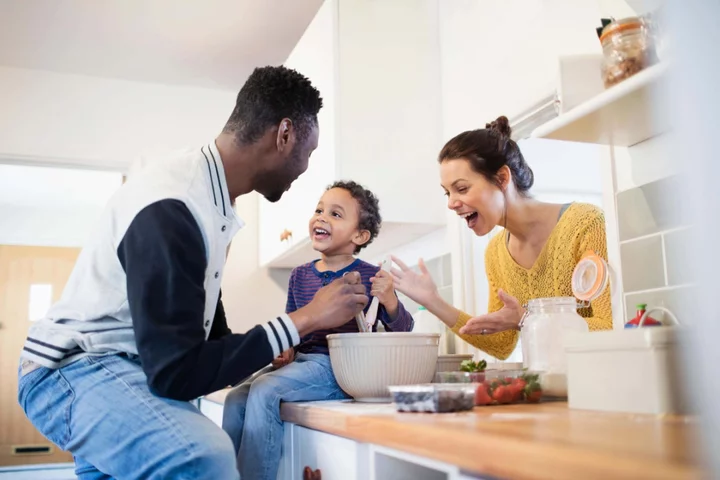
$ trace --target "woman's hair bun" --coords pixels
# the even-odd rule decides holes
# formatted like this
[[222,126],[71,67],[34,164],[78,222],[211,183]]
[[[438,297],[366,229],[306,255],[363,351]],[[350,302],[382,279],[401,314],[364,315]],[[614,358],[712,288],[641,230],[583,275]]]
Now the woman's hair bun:
[[487,123],[485,127],[496,132],[502,136],[509,138],[511,135],[512,130],[511,129],[508,118],[505,116],[499,116],[497,119],[489,123]]

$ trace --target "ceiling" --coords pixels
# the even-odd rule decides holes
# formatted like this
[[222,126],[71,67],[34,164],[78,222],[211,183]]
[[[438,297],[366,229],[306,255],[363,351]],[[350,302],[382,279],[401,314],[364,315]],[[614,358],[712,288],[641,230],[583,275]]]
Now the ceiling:
[[201,1],[155,0],[0,0],[0,65],[165,84],[196,86],[237,91],[254,67],[283,63],[322,4],[322,0],[207,0]]
[[122,177],[121,173],[88,170],[12,165],[0,165],[0,210],[3,206],[24,207],[32,207],[57,210],[95,209],[104,207],[109,199],[121,185]]

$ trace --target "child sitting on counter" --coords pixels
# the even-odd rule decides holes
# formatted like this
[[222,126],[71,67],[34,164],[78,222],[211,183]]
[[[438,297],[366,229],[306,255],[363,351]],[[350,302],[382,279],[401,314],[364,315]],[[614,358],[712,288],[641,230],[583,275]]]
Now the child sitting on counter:
[[[283,425],[280,415],[280,403],[341,399],[348,398],[336,382],[331,366],[326,336],[335,333],[359,332],[357,322],[353,317],[340,328],[317,331],[303,338],[301,344],[282,353],[273,363],[231,391],[227,397],[223,415],[223,428],[230,436],[238,455],[238,468],[243,479],[275,480],[281,455]],[[378,319],[388,331],[412,331],[413,319],[396,297],[391,275],[375,266],[356,258],[355,255],[378,235],[381,222],[378,201],[373,193],[353,181],[337,181],[324,192],[309,223],[309,232],[313,248],[320,253],[320,259],[295,268],[290,275],[286,312],[290,313],[308,304],[318,290],[347,272],[358,271],[370,297],[378,297],[380,304]]]

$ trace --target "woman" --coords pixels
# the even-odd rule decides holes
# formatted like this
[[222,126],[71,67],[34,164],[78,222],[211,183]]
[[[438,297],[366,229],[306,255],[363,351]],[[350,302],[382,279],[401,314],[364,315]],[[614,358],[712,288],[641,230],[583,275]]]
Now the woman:
[[[600,209],[590,204],[573,203],[562,205],[535,201],[529,194],[534,178],[517,145],[510,137],[511,131],[507,117],[500,117],[483,129],[464,132],[449,141],[439,154],[441,183],[448,200],[448,207],[464,219],[477,236],[487,235],[497,225],[504,229],[490,240],[485,256],[486,271],[490,287],[488,314],[472,318],[443,301],[422,260],[417,274],[396,258],[392,258],[401,269],[393,268],[395,288],[425,307],[470,344],[500,359],[506,359],[514,350],[518,337],[519,324],[524,313],[523,305],[532,298],[572,296],[571,279],[574,267],[587,251],[591,250],[606,259],[607,253],[604,215]],[[606,289],[588,308],[579,310],[591,330],[612,329],[610,290]]]

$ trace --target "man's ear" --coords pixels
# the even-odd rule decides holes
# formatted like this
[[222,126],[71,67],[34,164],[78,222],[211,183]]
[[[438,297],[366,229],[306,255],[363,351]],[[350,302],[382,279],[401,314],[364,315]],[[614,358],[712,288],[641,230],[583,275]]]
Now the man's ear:
[[370,232],[367,230],[359,230],[354,236],[352,240],[353,242],[356,246],[361,246],[366,244],[370,240],[371,236]]
[[278,151],[282,152],[286,150],[291,151],[295,142],[295,130],[293,122],[288,118],[283,118],[279,125],[276,140],[276,146]]

